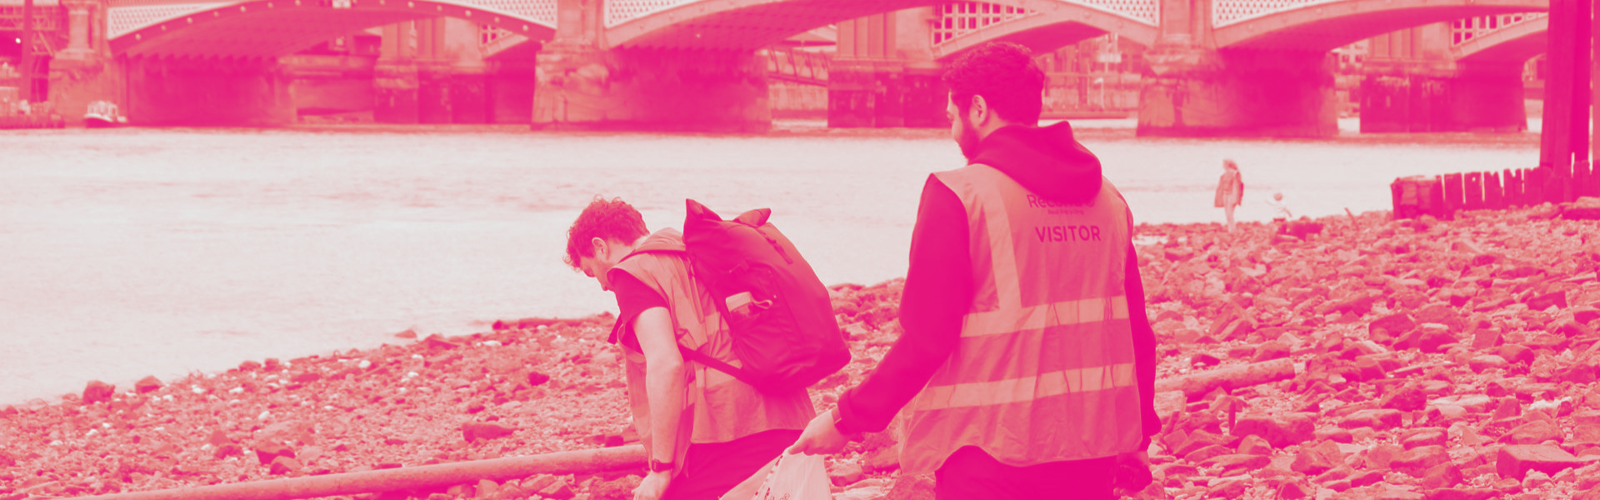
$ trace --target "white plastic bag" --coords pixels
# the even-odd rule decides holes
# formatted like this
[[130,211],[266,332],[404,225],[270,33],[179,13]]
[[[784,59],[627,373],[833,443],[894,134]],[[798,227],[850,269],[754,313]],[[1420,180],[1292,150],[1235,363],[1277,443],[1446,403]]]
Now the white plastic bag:
[[831,500],[830,480],[827,475],[823,455],[782,454],[776,459],[760,469],[751,477],[722,496],[720,500]]

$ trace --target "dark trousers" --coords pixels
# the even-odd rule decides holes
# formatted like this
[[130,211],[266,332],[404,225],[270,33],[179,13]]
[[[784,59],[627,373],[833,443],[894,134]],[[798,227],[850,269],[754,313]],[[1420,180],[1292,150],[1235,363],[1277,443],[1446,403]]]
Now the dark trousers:
[[780,429],[762,432],[724,443],[699,443],[691,445],[684,460],[683,471],[672,481],[662,500],[715,500],[757,472],[798,440],[802,431]]
[[1064,499],[1109,500],[1113,498],[1113,481],[1116,470],[1116,457],[1046,463],[1023,467],[1016,467],[1002,464],[980,448],[968,446],[954,452],[936,473],[935,498],[939,500],[974,499]]

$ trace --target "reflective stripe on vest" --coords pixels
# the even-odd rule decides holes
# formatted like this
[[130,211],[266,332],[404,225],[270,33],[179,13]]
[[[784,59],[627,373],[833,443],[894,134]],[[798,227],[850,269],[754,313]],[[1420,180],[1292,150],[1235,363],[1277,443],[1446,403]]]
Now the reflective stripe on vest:
[[970,165],[962,169],[934,174],[960,198],[968,214],[975,295],[963,322],[959,345],[907,409],[901,465],[910,474],[937,470],[948,456],[964,446],[977,446],[1002,463],[1015,466],[1103,457],[1133,450],[1142,438],[1128,304],[1123,281],[1131,229],[1125,202],[1108,180],[1088,206],[1070,206],[1042,199],[991,166]]
[[1091,298],[1067,301],[1009,310],[970,312],[964,317],[962,332],[963,337],[1008,333],[1017,331],[1042,329],[1048,325],[1060,325],[1099,322],[1107,318],[1105,311],[1106,302],[1110,302],[1110,319],[1129,319],[1127,300],[1125,294],[1108,298]]

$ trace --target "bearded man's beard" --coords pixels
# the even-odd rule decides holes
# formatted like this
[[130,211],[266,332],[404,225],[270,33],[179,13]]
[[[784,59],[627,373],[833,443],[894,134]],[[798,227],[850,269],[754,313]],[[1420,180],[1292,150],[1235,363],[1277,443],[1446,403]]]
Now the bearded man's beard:
[[981,140],[974,125],[966,115],[964,114],[957,119],[961,120],[962,128],[961,135],[957,138],[957,142],[963,155],[969,162],[975,161]]

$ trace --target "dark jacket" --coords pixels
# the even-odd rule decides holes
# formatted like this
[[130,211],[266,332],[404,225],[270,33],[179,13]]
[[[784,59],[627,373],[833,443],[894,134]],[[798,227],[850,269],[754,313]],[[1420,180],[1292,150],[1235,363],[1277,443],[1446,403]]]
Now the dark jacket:
[[[900,321],[905,332],[867,379],[841,396],[839,430],[846,434],[881,431],[924,386],[958,344],[963,316],[971,304],[974,291],[966,210],[957,195],[931,174],[925,183],[911,245],[911,256],[900,308]],[[1074,139],[1069,123],[1061,122],[1048,127],[1009,126],[995,131],[983,140],[969,161],[995,167],[1029,190],[1052,201],[1079,204],[1089,201],[1100,189],[1102,180],[1100,160]],[[1154,410],[1155,340],[1145,308],[1144,293],[1131,240],[1125,276],[1146,440],[1160,431],[1161,424]]]

